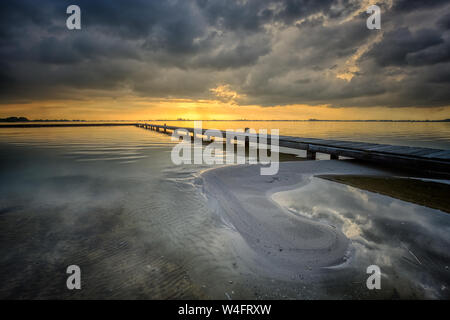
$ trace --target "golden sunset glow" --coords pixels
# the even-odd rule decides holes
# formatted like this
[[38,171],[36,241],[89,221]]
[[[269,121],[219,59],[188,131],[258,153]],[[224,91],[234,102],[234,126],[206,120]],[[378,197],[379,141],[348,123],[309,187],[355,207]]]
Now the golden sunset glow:
[[437,120],[447,118],[450,113],[450,107],[422,108],[393,108],[381,107],[359,108],[337,108],[324,105],[318,106],[300,105],[302,104],[268,107],[253,105],[241,105],[215,100],[169,99],[151,99],[135,97],[128,97],[120,99],[103,99],[75,101],[48,101],[19,104],[3,105],[0,113],[0,117],[5,117],[15,113],[32,119],[64,119],[103,120],[128,120],[161,119],[174,120],[178,119],[205,120],[233,120],[237,119],[266,120],[306,120],[310,119],[331,120],[406,120]]

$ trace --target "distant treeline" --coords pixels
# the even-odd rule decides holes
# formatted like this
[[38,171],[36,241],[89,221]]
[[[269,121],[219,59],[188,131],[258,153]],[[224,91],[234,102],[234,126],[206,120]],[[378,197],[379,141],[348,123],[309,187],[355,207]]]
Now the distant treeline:
[[[286,120],[276,120],[272,119],[262,120],[245,119],[223,120],[214,119],[210,120],[206,119],[204,120],[188,119],[184,119],[180,118],[175,120],[173,119],[164,119],[142,120],[101,120],[89,121],[92,122],[108,122],[131,121],[211,121],[224,122],[229,121],[238,122],[242,121],[265,122],[450,122],[450,119],[434,120],[369,120],[371,119],[363,120],[326,120],[314,119],[302,120],[298,119]],[[30,120],[25,117],[10,117],[6,118],[0,118],[0,122],[85,122],[88,120],[75,120],[59,119],[55,120],[45,119],[40,119]]]
[[10,117],[6,118],[0,118],[0,122],[27,122],[30,120],[25,117]]
[[6,118],[0,118],[0,122],[83,122],[86,120],[75,120],[59,119],[55,120],[45,119],[46,120],[42,119],[30,120],[28,118],[24,117],[10,117]]

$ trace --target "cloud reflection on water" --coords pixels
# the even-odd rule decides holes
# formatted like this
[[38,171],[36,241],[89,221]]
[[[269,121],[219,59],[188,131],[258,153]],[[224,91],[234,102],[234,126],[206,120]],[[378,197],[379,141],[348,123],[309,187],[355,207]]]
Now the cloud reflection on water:
[[350,264],[344,267],[359,269],[374,264],[380,266],[386,285],[392,288],[402,296],[411,297],[422,294],[428,297],[449,297],[450,275],[448,268],[450,264],[450,215],[443,212],[337,183],[312,177],[307,184],[299,188],[274,194],[273,199],[291,212],[339,228],[352,242],[352,258]]

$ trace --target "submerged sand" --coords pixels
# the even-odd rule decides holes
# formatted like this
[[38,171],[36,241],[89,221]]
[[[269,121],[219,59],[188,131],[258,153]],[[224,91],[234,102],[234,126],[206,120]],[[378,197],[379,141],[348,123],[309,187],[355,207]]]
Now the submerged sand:
[[284,279],[289,279],[298,274],[300,270],[309,270],[307,274],[312,275],[325,267],[337,266],[345,263],[349,256],[349,241],[345,235],[335,227],[322,222],[318,222],[295,214],[277,204],[271,197],[276,192],[300,187],[308,183],[315,174],[364,174],[377,175],[386,173],[379,170],[369,168],[346,161],[308,161],[304,162],[290,162],[280,163],[280,169],[277,175],[271,176],[260,176],[260,167],[256,165],[230,166],[206,171],[202,174],[203,182],[203,190],[210,204],[223,219],[228,226],[236,231],[244,239],[237,246],[238,254],[256,268],[273,278]]
[[362,189],[396,198],[401,200],[436,209],[445,212],[450,213],[450,185],[447,180],[433,181],[400,177],[381,176],[349,175],[319,175],[320,178],[342,183],[357,188]]

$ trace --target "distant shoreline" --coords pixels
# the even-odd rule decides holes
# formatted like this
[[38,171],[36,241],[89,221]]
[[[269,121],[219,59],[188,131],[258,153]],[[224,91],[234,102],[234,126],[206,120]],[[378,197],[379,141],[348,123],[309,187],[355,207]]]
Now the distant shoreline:
[[190,122],[194,121],[217,122],[341,122],[378,123],[450,123],[450,120],[137,120],[133,121],[121,120],[98,120],[94,121],[80,120],[58,120],[54,121],[50,120],[32,120],[16,122],[4,121],[0,120],[0,129],[11,128],[34,128],[57,127],[91,127],[133,126],[139,123],[148,122],[148,123],[155,122]]
[[330,120],[310,119],[304,120],[298,119],[286,120],[278,120],[268,119],[264,120],[246,119],[222,120],[215,119],[211,120],[205,119],[164,119],[142,120],[29,120],[25,118],[27,120],[20,120],[10,119],[15,117],[0,119],[0,125],[12,123],[23,125],[33,123],[50,123],[53,125],[54,122],[66,124],[68,123],[72,125],[74,122],[80,125],[93,125],[94,123],[105,124],[115,124],[119,122],[122,123],[133,124],[137,122],[160,122],[164,121],[169,122],[181,122],[179,121],[188,122],[196,121],[219,122],[417,122],[421,123],[450,122],[450,119],[432,120],[373,120],[369,119],[363,120]]
[[17,124],[19,123],[14,123],[12,124],[0,124],[0,128],[29,128],[52,127],[83,127],[104,126],[132,126],[136,124],[134,123],[23,123]]

